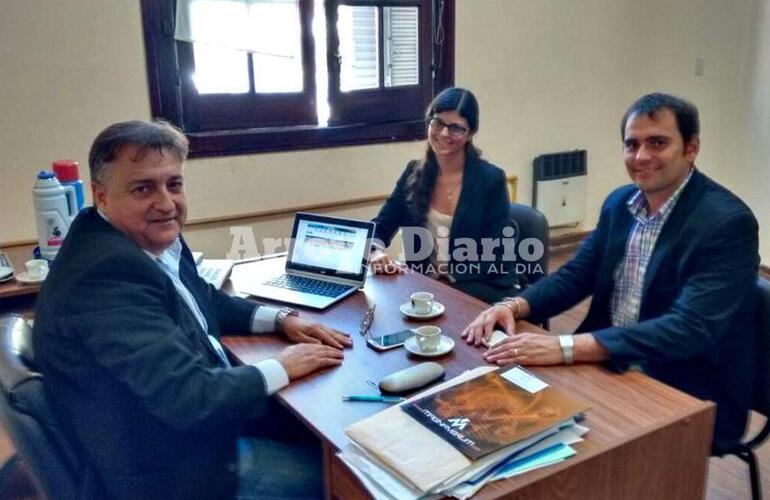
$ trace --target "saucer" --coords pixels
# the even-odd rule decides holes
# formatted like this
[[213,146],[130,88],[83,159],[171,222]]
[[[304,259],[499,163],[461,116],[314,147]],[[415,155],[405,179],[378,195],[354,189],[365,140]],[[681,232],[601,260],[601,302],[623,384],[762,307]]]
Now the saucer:
[[25,271],[16,275],[16,280],[22,283],[29,284],[38,284],[43,282],[47,278],[47,274],[40,278],[31,278],[28,273]]
[[427,313],[423,314],[416,313],[413,309],[410,302],[406,302],[399,307],[400,312],[406,316],[413,319],[431,319],[439,316],[444,313],[445,308],[443,304],[434,301],[431,311]]
[[12,268],[6,267],[0,267],[0,283],[7,282],[5,281],[10,281],[14,276],[14,271]]
[[441,339],[438,348],[434,351],[422,351],[419,347],[416,337],[413,336],[406,340],[404,346],[407,351],[418,356],[429,357],[437,357],[449,353],[454,348],[455,344],[454,340],[447,336],[441,334]]

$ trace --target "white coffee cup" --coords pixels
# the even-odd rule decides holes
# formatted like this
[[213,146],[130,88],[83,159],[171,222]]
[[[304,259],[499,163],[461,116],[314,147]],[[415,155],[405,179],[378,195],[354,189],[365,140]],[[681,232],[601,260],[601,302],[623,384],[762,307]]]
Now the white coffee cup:
[[27,274],[30,279],[37,280],[42,280],[47,276],[49,269],[48,265],[48,261],[44,259],[32,259],[25,263]]
[[422,326],[415,329],[415,337],[420,350],[426,352],[432,352],[437,350],[441,340],[441,330],[438,326],[427,325],[426,326]]
[[416,314],[426,315],[432,312],[434,300],[434,295],[429,292],[416,292],[410,295],[410,300],[413,312]]

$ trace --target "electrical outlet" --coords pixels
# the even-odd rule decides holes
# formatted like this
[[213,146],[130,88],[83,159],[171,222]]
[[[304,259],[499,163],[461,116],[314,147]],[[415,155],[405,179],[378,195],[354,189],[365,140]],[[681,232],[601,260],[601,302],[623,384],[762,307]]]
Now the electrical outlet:
[[699,77],[704,76],[705,70],[705,62],[704,58],[700,57],[697,57],[695,63],[695,70],[694,72],[695,76]]

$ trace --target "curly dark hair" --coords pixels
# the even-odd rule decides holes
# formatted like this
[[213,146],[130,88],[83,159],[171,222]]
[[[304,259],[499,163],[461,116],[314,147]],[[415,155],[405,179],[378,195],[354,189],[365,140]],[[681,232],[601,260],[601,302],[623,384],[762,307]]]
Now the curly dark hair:
[[[406,201],[407,207],[416,223],[423,225],[426,221],[430,198],[438,177],[439,169],[435,155],[429,143],[428,143],[425,155],[416,164],[407,180],[406,187]],[[479,108],[477,99],[469,90],[453,87],[444,90],[438,94],[428,107],[426,113],[426,124],[435,114],[447,111],[456,111],[467,121],[472,133],[477,132],[479,125]],[[466,155],[481,158],[481,151],[473,145],[471,139],[466,144]]]

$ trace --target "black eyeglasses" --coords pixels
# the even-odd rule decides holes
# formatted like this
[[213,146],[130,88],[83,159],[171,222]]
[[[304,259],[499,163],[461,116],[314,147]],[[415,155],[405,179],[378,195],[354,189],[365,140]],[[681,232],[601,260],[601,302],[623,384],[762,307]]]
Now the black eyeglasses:
[[445,122],[436,116],[431,116],[427,121],[428,125],[433,129],[439,132],[446,128],[447,128],[450,135],[454,137],[460,137],[467,133],[469,129],[460,125],[454,124],[449,124]]

